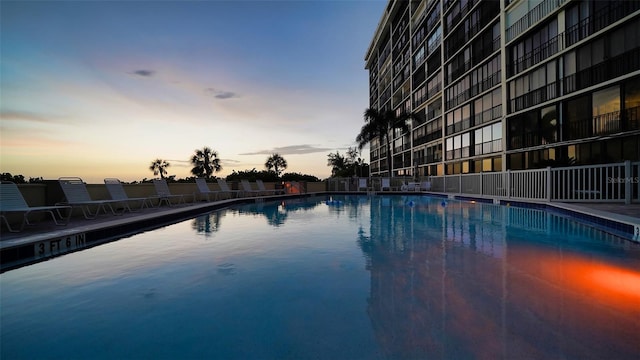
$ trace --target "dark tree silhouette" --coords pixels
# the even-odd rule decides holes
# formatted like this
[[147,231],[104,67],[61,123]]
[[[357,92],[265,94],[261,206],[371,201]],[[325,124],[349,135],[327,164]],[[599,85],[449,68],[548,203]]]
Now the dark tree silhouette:
[[208,147],[204,147],[203,149],[199,149],[195,150],[195,154],[191,158],[191,163],[193,166],[191,173],[196,176],[210,178],[214,172],[218,172],[222,170],[220,163],[217,152]]
[[413,114],[403,113],[398,115],[393,111],[389,110],[385,111],[380,111],[376,109],[370,108],[365,110],[364,117],[365,123],[356,138],[356,141],[360,150],[373,140],[379,138],[386,148],[387,168],[388,166],[389,176],[393,176],[393,170],[391,166],[391,147],[390,143],[391,139],[389,133],[395,129],[400,129],[404,132],[409,130],[406,120],[413,118]]
[[164,179],[164,177],[167,173],[167,169],[170,165],[170,163],[165,160],[159,159],[153,160],[149,168],[153,172],[154,176],[160,175],[161,178]]
[[265,166],[270,172],[273,168],[273,170],[276,174],[279,177],[282,171],[287,168],[287,163],[285,159],[280,155],[276,153],[273,153],[267,160],[265,164]]

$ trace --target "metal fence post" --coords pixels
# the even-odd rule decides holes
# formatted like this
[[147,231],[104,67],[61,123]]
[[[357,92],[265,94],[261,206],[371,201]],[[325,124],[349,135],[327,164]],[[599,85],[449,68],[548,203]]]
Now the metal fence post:
[[547,202],[551,202],[552,194],[551,187],[552,183],[551,178],[551,168],[549,165],[546,169],[546,196]]
[[632,170],[631,161],[627,159],[624,163],[625,173],[625,179],[624,177],[625,183],[624,182],[625,188],[625,204],[627,205],[631,204],[632,194],[633,173]]
[[507,193],[507,198],[510,198],[511,196],[511,171],[507,169],[506,189]]

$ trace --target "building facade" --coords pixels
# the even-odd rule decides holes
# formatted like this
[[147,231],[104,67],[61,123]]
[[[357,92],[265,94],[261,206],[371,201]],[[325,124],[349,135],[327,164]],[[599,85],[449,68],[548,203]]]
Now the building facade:
[[[390,137],[390,155],[378,138],[370,143],[371,175],[417,176],[441,175],[540,168],[550,166],[588,165],[640,159],[640,0],[581,1],[577,0],[390,0],[380,21],[365,57],[365,67],[369,72],[370,108],[413,113],[409,132],[394,130]],[[392,169],[387,168],[387,156],[392,157]]]

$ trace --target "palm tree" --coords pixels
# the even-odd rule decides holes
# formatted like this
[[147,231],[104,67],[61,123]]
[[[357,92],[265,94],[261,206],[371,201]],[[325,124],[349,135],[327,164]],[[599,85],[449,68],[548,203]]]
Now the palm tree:
[[191,158],[191,162],[194,167],[192,168],[191,173],[196,176],[209,178],[214,172],[218,172],[222,170],[222,166],[220,164],[220,160],[217,152],[208,147],[204,147],[203,149],[199,149],[195,150],[195,154]]
[[164,179],[164,175],[168,174],[166,169],[170,166],[170,163],[165,160],[159,159],[157,159],[153,161],[152,162],[149,168],[153,172],[154,176],[160,175],[161,179]]
[[356,138],[359,150],[361,150],[369,143],[376,138],[380,138],[381,142],[386,145],[386,153],[389,176],[393,176],[391,164],[390,138],[389,133],[395,129],[401,129],[404,133],[410,130],[405,120],[413,118],[413,114],[402,113],[398,115],[392,110],[381,111],[371,108],[367,108],[364,113],[364,118],[365,122]]
[[329,153],[328,156],[327,166],[332,167],[332,177],[343,176],[349,176],[348,172],[349,162],[348,158],[340,154],[337,150],[336,153]]
[[273,153],[267,160],[265,164],[265,166],[269,171],[273,170],[279,178],[281,172],[285,169],[287,168],[287,163],[285,159],[280,155],[276,153]]

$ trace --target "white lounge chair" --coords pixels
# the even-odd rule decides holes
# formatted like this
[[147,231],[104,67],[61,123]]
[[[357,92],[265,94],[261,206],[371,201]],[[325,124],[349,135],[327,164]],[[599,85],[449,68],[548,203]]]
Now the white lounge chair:
[[[71,214],[71,206],[42,206],[32,207],[28,205],[19,189],[15,183],[6,181],[2,181],[0,185],[0,216],[4,221],[7,227],[10,232],[18,232],[22,230],[25,225],[32,225],[29,221],[29,215],[36,212],[47,213],[51,215],[51,217],[56,225],[67,225]],[[10,225],[8,219],[4,216],[11,213],[23,213],[22,223],[18,229],[13,229]],[[62,215],[62,210],[67,211],[67,216]],[[61,222],[56,219],[56,212]]]
[[368,191],[368,183],[367,178],[359,178],[358,185],[358,191]]
[[406,182],[401,186],[401,190],[404,191],[419,191],[420,189],[420,183],[414,182]]
[[244,194],[248,196],[256,196],[261,195],[262,192],[259,190],[253,189],[250,184],[248,180],[244,179],[242,180],[241,181],[241,185],[243,190],[243,194]]
[[[119,179],[115,178],[105,178],[104,181],[106,187],[112,199],[121,201],[125,211],[133,212],[143,210],[146,206],[150,207],[153,206],[151,200],[147,198],[131,198],[127,195],[125,190],[122,184]],[[134,210],[129,206],[131,202],[140,204],[138,208]]]
[[173,205],[170,199],[177,199],[177,204],[184,204],[185,202],[184,195],[180,194],[175,195],[171,193],[165,179],[154,179],[153,182],[156,191],[156,195],[152,197],[159,199],[158,200],[158,207],[164,202],[169,206]]
[[384,191],[385,189],[389,191],[393,190],[392,189],[390,183],[390,179],[388,178],[381,178],[381,180],[380,191]]
[[218,178],[217,181],[222,193],[227,193],[232,197],[238,197],[241,195],[241,191],[237,190],[231,190],[228,185],[224,179]]
[[[108,209],[115,215],[121,215],[124,211],[118,214],[111,205],[117,203],[122,203],[122,200],[93,200],[86,188],[86,186],[82,179],[77,177],[60,177],[58,181],[63,191],[66,200],[55,205],[67,205],[81,208],[83,214],[86,219],[94,219],[102,210],[106,214]],[[95,213],[91,213],[91,206],[96,208]]]
[[282,190],[274,189],[266,189],[266,187],[262,180],[258,179],[256,181],[257,186],[259,191],[265,195],[274,195],[280,193],[282,193]]
[[211,196],[213,195],[214,202],[217,198],[218,194],[222,192],[220,191],[213,191],[209,188],[205,178],[197,178],[195,179],[196,183],[198,192],[201,198],[205,195],[207,197],[207,201],[211,201]]

